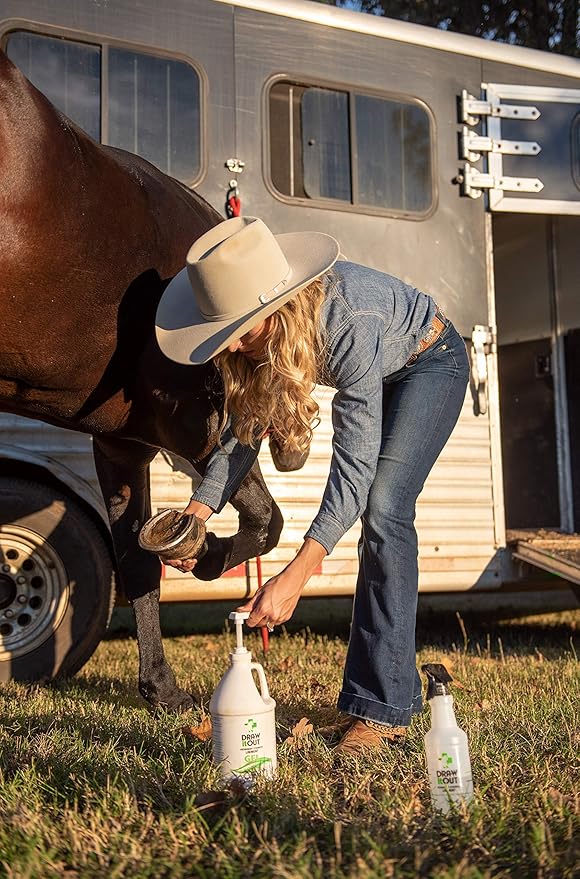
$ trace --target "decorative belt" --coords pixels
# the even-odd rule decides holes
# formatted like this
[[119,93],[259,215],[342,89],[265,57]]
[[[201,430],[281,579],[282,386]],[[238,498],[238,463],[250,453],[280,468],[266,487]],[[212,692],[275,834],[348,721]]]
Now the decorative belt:
[[407,361],[406,366],[410,366],[416,361],[420,354],[432,346],[437,340],[446,327],[445,316],[438,306],[436,313],[432,320],[431,325],[426,335],[419,344],[416,350]]

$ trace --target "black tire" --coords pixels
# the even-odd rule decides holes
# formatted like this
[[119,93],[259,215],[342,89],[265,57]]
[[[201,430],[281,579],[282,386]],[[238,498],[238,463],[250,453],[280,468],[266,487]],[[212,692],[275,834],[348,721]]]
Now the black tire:
[[0,477],[0,681],[44,682],[76,673],[91,656],[106,631],[114,600],[114,568],[108,547],[96,524],[77,502],[50,486],[22,479]]

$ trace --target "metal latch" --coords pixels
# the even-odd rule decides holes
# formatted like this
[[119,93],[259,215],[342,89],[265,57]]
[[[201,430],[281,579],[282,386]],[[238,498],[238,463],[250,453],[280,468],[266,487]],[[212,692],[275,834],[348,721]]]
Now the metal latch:
[[455,180],[462,185],[462,194],[474,198],[480,198],[484,189],[491,189],[501,191],[528,192],[540,192],[545,186],[539,178],[512,177],[502,176],[497,178],[491,174],[481,172],[467,163]]
[[461,113],[462,121],[469,125],[477,124],[481,116],[487,116],[532,121],[537,119],[541,114],[537,107],[529,106],[503,104],[477,99],[464,88],[461,94]]
[[496,340],[494,329],[488,326],[480,325],[474,325],[472,333],[471,364],[471,376],[474,389],[475,415],[486,415],[488,406],[487,399],[487,385],[488,381],[487,356],[495,350]]
[[497,153],[511,155],[537,155],[542,149],[537,142],[502,140],[496,140],[486,136],[479,135],[464,124],[462,131],[461,144],[461,157],[472,162],[478,161],[483,153]]
[[245,166],[245,162],[235,157],[227,159],[225,163],[225,167],[233,174],[239,174],[243,172]]

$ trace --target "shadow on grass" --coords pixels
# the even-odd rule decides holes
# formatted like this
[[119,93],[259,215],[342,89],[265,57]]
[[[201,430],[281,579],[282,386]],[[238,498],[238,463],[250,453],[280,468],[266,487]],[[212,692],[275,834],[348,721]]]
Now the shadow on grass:
[[[453,650],[457,648],[475,655],[536,655],[540,652],[548,657],[553,657],[574,649],[580,654],[579,626],[580,614],[576,611],[506,620],[497,618],[493,613],[460,613],[452,611],[441,612],[429,609],[420,598],[417,631],[417,648],[422,649]],[[300,634],[306,637],[321,635],[348,641],[353,600],[349,598],[309,599],[300,602],[292,620],[283,627],[290,634]],[[227,626],[227,617],[235,602],[210,602],[194,604],[162,605],[160,609],[162,629],[165,637],[196,634],[205,635],[223,633]],[[131,610],[127,608],[116,608],[107,639],[116,639],[134,635],[135,629]]]
[[57,680],[45,685],[52,690],[66,696],[74,697],[79,694],[88,699],[117,706],[121,704],[126,707],[137,708],[148,708],[152,714],[153,710],[139,694],[137,680],[131,683],[114,677],[102,677],[85,673],[81,676]]

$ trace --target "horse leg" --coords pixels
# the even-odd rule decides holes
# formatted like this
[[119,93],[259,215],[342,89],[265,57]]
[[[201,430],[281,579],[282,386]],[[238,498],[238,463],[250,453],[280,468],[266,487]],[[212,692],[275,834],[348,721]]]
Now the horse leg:
[[158,449],[132,440],[101,436],[95,436],[93,442],[94,459],[99,482],[108,513],[117,561],[117,568],[121,586],[133,609],[136,621],[139,656],[139,692],[152,706],[163,706],[171,710],[186,710],[194,705],[191,696],[177,686],[174,674],[164,655],[159,616],[159,602],[161,565],[157,556],[140,548],[138,542],[138,534],[142,525],[151,515],[149,467]]
[[219,538],[208,531],[207,538],[208,551],[198,562],[193,572],[195,577],[202,580],[216,579],[226,571],[251,558],[270,552],[277,544],[283,527],[283,518],[280,510],[267,489],[257,460],[239,487],[230,498],[230,502],[239,514],[239,531],[231,537]]

